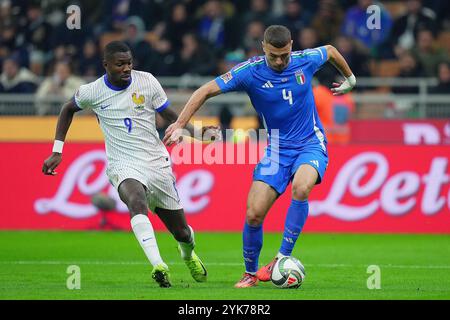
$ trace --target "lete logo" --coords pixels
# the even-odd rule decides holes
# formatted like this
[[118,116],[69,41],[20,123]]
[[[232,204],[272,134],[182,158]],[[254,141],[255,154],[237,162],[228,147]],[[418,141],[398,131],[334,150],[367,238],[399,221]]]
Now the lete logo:
[[[98,209],[90,203],[86,204],[76,203],[69,200],[75,189],[78,188],[81,193],[89,197],[103,190],[107,187],[109,196],[116,200],[117,205],[116,210],[123,213],[128,213],[127,207],[121,200],[115,188],[110,184],[105,172],[107,160],[104,150],[93,150],[82,155],[74,161],[67,170],[57,191],[53,198],[49,199],[39,199],[35,201],[34,206],[35,210],[40,214],[46,214],[50,212],[55,212],[68,217],[75,218],[88,218],[98,214]],[[211,190],[214,184],[214,177],[208,170],[193,170],[180,178],[177,183],[177,187],[181,201],[187,214],[191,213],[195,213],[202,210],[209,204],[210,200],[208,194]],[[97,178],[88,183],[89,179],[93,177],[96,170],[94,162],[104,162],[101,174],[97,174]]]
[[404,143],[408,145],[417,145],[424,144],[428,145],[449,144],[450,142],[450,121],[443,126],[441,135],[438,127],[431,123],[404,123],[403,126]]
[[[421,187],[421,183],[425,184],[421,206],[421,211],[426,215],[434,215],[445,206],[446,198],[440,195],[443,184],[449,183],[450,178],[447,172],[448,159],[444,157],[437,157],[433,159],[428,173],[422,177],[415,172],[409,171],[400,172],[388,178],[389,168],[389,163],[381,153],[373,152],[366,152],[357,155],[346,163],[339,171],[329,192],[326,199],[322,201],[310,201],[310,212],[312,216],[327,214],[340,220],[349,221],[356,221],[365,219],[375,213],[380,207],[389,215],[397,216],[405,214],[415,206],[418,200],[415,195]],[[356,198],[363,198],[374,194],[377,190],[381,190],[378,199],[373,199],[364,205],[356,206],[347,205],[342,203],[344,196],[347,191]],[[368,165],[376,165],[373,175],[367,180]],[[367,181],[365,185],[360,184],[365,177]],[[450,208],[450,191],[447,197]]]

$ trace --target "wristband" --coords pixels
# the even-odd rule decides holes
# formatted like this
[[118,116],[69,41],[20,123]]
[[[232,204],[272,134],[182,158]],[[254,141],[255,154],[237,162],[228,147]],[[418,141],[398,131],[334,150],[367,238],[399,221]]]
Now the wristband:
[[350,85],[353,87],[356,85],[356,79],[354,75],[352,73],[350,76],[346,78]]
[[60,153],[62,154],[63,149],[64,141],[56,140],[55,139],[53,147],[52,152]]

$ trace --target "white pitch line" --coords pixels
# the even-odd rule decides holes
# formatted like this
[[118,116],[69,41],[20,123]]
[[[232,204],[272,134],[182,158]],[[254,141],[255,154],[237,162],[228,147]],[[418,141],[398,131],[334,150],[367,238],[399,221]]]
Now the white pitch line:
[[[128,261],[88,261],[73,261],[35,260],[19,260],[17,261],[0,261],[0,265],[148,265],[148,262]],[[377,266],[381,268],[415,269],[450,269],[450,265],[395,265],[389,264],[385,265],[381,264]],[[358,267],[367,268],[370,264],[366,265],[362,264],[305,264],[306,267],[342,268]],[[211,262],[206,265],[213,266],[243,266],[243,263],[225,263]],[[184,263],[179,261],[166,262],[170,265],[184,265]]]

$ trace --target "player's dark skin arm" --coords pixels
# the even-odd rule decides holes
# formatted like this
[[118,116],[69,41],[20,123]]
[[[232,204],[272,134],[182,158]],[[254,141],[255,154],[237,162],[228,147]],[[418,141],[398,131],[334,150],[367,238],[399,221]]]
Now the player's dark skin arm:
[[[72,99],[64,104],[60,112],[58,119],[56,131],[55,136],[55,140],[64,141],[67,133],[72,121],[73,117],[76,112],[80,110],[76,105]],[[56,174],[55,170],[62,160],[62,153],[53,152],[50,157],[45,160],[42,168],[42,172],[46,175],[54,175]]]
[[[169,126],[170,125],[176,122],[178,118],[178,114],[177,114],[172,110],[168,108],[165,109],[159,113],[165,120],[169,122]],[[189,132],[191,137],[195,137],[194,132],[195,134],[194,126],[189,123],[188,122],[184,128]],[[218,127],[214,126],[205,126],[201,128],[202,137],[203,136],[206,130],[213,129],[219,129]],[[211,138],[215,138],[213,135]]]
[[[164,119],[169,123],[169,125],[173,123],[177,120],[178,116],[174,111],[169,108],[165,108],[162,112],[159,113],[162,117]],[[186,127],[186,128],[192,136],[194,133],[194,127],[190,124],[189,123]]]
[[205,84],[195,91],[190,98],[183,109],[178,118],[174,123],[170,125],[166,131],[165,136],[163,142],[169,145],[173,144],[174,142],[170,140],[173,133],[180,129],[184,128],[188,126],[189,121],[193,115],[204,103],[208,99],[215,96],[221,94],[221,91],[215,80],[211,80],[211,81]]
[[[108,76],[109,81],[115,86],[122,87],[128,83],[132,68],[132,57],[131,52],[118,52],[103,61],[104,67]],[[74,115],[79,109],[72,99],[64,104],[59,115],[58,120],[55,137],[55,140],[64,141]],[[56,175],[55,169],[60,163],[62,159],[62,154],[53,152],[51,156],[44,161],[42,172],[47,175]]]

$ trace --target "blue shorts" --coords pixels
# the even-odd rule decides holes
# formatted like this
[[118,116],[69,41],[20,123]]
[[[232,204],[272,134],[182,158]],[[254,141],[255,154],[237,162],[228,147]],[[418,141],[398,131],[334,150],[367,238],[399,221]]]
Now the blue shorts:
[[269,146],[260,162],[255,167],[253,175],[253,181],[261,181],[266,183],[276,190],[277,194],[282,194],[292,180],[299,167],[303,164],[308,164],[315,168],[319,176],[316,183],[317,184],[321,183],[328,165],[328,153],[322,149],[320,145],[308,145],[298,149],[288,149],[272,150]]

